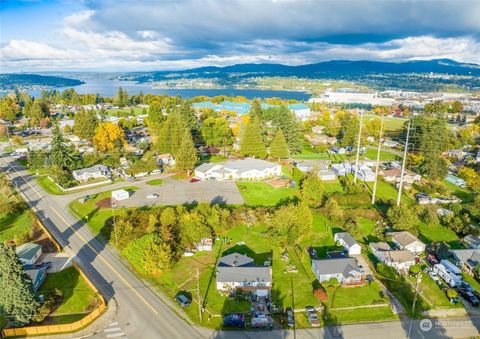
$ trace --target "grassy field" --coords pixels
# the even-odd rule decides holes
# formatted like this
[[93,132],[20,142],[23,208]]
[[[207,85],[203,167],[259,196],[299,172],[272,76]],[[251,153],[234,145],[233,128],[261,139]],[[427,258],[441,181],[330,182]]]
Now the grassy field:
[[[376,199],[379,199],[387,201],[390,200],[396,201],[398,193],[398,191],[395,186],[380,179],[377,182],[377,188]],[[415,198],[405,190],[402,190],[401,202],[409,206],[415,205]],[[366,185],[368,190],[370,194],[373,192],[373,188],[374,182],[365,182],[364,184]]]
[[474,201],[474,196],[475,198],[474,192],[473,192],[468,189],[459,187],[453,184],[446,181],[443,181],[443,182],[450,193],[461,199],[463,203],[470,203]]
[[[107,114],[111,116],[119,116],[123,114],[120,112],[126,112],[129,116],[130,114],[130,108],[120,108],[118,109],[111,109],[107,110]],[[134,108],[133,106],[134,115],[137,116],[142,114],[142,108],[137,106],[135,106]],[[148,114],[148,109],[146,109],[146,110]]]
[[[388,161],[397,160],[401,158],[396,154],[392,152],[381,150],[380,153],[380,161]],[[365,153],[364,158],[367,158],[371,160],[375,160],[376,162],[377,156],[377,149],[372,148],[368,148]]]
[[154,186],[159,186],[164,184],[165,182],[165,180],[161,179],[155,179],[153,180],[147,181],[146,184]]
[[[107,191],[92,195],[91,199],[83,203],[81,203],[77,200],[72,201],[69,206],[70,211],[79,218],[87,222],[94,234],[96,235],[100,233],[104,227],[107,220],[112,217],[112,208],[101,208],[96,205],[97,202],[103,199],[107,198],[111,196],[111,191]],[[120,215],[127,210],[123,208],[115,208],[115,214]],[[129,191],[134,191],[138,188],[134,187],[126,187],[122,189]]]
[[427,243],[435,242],[439,241],[443,241],[447,243],[458,243],[459,239],[456,233],[452,230],[445,227],[441,225],[427,225],[421,222],[418,226],[420,237],[421,240]]
[[327,324],[343,324],[363,322],[378,322],[397,319],[398,317],[394,314],[389,306],[378,306],[380,307],[368,308],[355,309],[335,310],[329,310]]
[[262,182],[237,182],[237,186],[247,206],[275,206],[285,201],[294,197],[294,190],[290,188],[276,188],[266,183]]
[[[402,118],[385,117],[384,120],[384,130],[387,131],[397,131],[402,129],[403,125],[407,120],[408,119]],[[373,114],[365,114],[363,119],[364,123],[368,121],[376,119],[381,120],[381,117]]]
[[[427,275],[423,275],[419,287],[422,297],[424,297],[433,308],[438,307],[457,308],[461,308],[464,306],[460,303],[455,305],[456,304],[451,304],[446,295],[436,283],[436,282]],[[408,275],[407,279],[414,285],[416,281],[416,278]]]
[[32,217],[28,210],[22,213],[12,213],[5,215],[0,215],[0,242],[8,241],[9,240],[22,238],[23,235],[27,235],[30,231],[32,223]]
[[336,308],[352,307],[366,305],[381,304],[388,303],[388,299],[382,295],[382,290],[379,284],[375,281],[366,285],[353,288],[344,288],[340,287],[334,288],[326,288],[329,297],[328,306],[330,310]]
[[47,319],[48,324],[64,324],[76,321],[82,318],[88,313],[93,310],[99,301],[96,293],[92,290],[74,267],[70,267],[60,272],[48,274],[46,279],[36,294],[40,295],[43,294],[47,298],[52,294],[55,289],[61,290],[63,294],[63,298],[62,302],[59,306]]
[[45,176],[40,176],[35,179],[36,181],[39,185],[43,189],[49,194],[58,195],[62,195],[63,193],[59,187],[51,180],[47,177],[49,176],[43,175]]

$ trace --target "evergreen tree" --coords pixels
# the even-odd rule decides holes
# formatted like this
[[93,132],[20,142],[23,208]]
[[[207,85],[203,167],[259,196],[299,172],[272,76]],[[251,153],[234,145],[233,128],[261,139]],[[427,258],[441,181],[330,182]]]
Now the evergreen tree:
[[198,126],[196,117],[189,101],[183,101],[177,108],[176,110],[179,114],[182,119],[185,126],[189,128],[192,131],[196,130]]
[[74,134],[81,138],[86,139],[92,139],[95,133],[95,130],[98,125],[98,120],[95,111],[91,110],[87,111],[82,109],[75,114],[74,124],[73,128]]
[[289,154],[288,146],[287,144],[284,136],[282,130],[279,130],[276,134],[270,146],[270,156],[273,158],[280,159],[287,158]]
[[29,323],[32,319],[39,305],[35,298],[33,290],[32,282],[23,269],[21,264],[16,255],[14,248],[4,243],[0,243],[0,306],[6,314],[10,315],[14,321],[23,324]]
[[164,120],[161,103],[158,101],[154,101],[150,104],[148,112],[148,126],[150,134],[154,135],[158,135],[160,131],[162,124]]
[[197,161],[197,151],[193,142],[191,134],[189,130],[185,129],[183,136],[181,145],[178,151],[178,153],[175,159],[176,163],[176,168],[179,170],[188,172],[188,175],[190,175],[190,171],[194,168]]
[[204,120],[200,129],[200,132],[205,143],[210,146],[216,146],[218,147],[231,144],[233,140],[232,137],[232,133],[228,125],[228,121],[223,117],[215,118],[211,117]]
[[53,166],[57,166],[64,169],[69,169],[74,165],[74,160],[64,142],[64,139],[59,127],[59,125],[56,121],[53,126],[52,136],[52,140],[51,144],[52,146],[50,154],[50,162]]
[[127,91],[125,90],[121,87],[120,88],[119,86],[118,91],[114,99],[114,102],[117,106],[122,107],[127,106],[129,103],[129,97]]
[[240,146],[240,153],[244,156],[252,156],[260,158],[264,158],[267,156],[266,147],[263,141],[259,124],[258,120],[255,118],[246,125],[246,126],[241,139]]
[[251,119],[255,119],[254,118],[258,119],[258,121],[262,121],[263,119],[263,113],[260,101],[259,99],[254,99],[252,102],[252,104],[249,113]]
[[182,143],[182,137],[184,133],[184,125],[182,119],[178,113],[171,113],[160,129],[158,137],[155,146],[157,152],[164,153],[171,153],[175,158]]

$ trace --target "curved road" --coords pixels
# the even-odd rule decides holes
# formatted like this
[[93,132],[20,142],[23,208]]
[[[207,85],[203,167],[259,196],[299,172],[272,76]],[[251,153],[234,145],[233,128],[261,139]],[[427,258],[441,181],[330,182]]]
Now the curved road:
[[[197,327],[185,320],[181,311],[164,297],[155,292],[131,272],[126,263],[113,248],[106,246],[90,232],[83,222],[70,214],[67,207],[75,195],[57,196],[46,194],[36,183],[30,174],[10,158],[1,158],[2,171],[6,171],[13,183],[52,234],[66,250],[74,253],[76,262],[80,265],[108,302],[114,298],[118,306],[114,319],[110,326],[92,336],[96,338],[210,338],[284,338],[288,337],[309,338],[338,338],[342,337],[355,338],[406,338],[411,321],[407,320],[379,323],[361,324],[306,330],[288,331],[246,332],[218,331]],[[416,338],[465,337],[479,336],[480,318],[468,318],[450,319],[449,323],[434,324],[429,331],[421,331],[418,320],[413,322],[411,337]],[[111,190],[109,186],[101,190]]]

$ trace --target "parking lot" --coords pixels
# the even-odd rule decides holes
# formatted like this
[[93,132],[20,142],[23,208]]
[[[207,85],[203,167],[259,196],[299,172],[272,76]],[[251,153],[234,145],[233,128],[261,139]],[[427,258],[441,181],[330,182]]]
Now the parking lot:
[[[116,202],[116,207],[134,207],[156,205],[167,205],[190,204],[203,202],[210,203],[241,204],[245,203],[235,183],[233,182],[225,182],[203,181],[191,183],[185,180],[176,180],[169,178],[165,178],[165,184],[158,186],[150,186],[147,184],[138,185],[139,189],[131,195],[129,199]],[[158,198],[146,198],[151,194],[158,194]]]

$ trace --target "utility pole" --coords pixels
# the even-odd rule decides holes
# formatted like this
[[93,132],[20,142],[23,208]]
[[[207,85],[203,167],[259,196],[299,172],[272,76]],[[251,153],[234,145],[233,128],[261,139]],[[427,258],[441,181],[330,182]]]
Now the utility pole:
[[197,292],[198,304],[199,318],[201,322],[202,320],[202,310],[203,306],[201,305],[200,294],[199,277],[199,272],[197,267],[196,269],[196,273],[197,287]]
[[113,230],[115,238],[115,242],[117,246],[118,244],[117,232],[116,227],[116,222],[114,210],[115,199],[114,199],[112,195],[111,200],[112,215],[113,221]]
[[397,199],[396,206],[400,206],[401,197],[403,185],[403,180],[405,168],[407,154],[409,138],[411,124],[411,120],[409,120],[407,128],[407,133],[404,150],[402,165],[399,187]]
[[418,287],[421,281],[422,276],[422,272],[419,272],[417,276],[416,284],[415,288],[415,292],[413,301],[412,306],[412,312],[409,327],[407,338],[410,338],[411,331],[414,317],[414,313],[419,290]]
[[360,122],[358,138],[357,142],[356,159],[355,165],[354,182],[356,183],[358,168],[359,157],[360,147],[361,138],[362,128],[363,113],[360,113]]
[[293,280],[291,277],[291,286],[292,304],[292,309],[294,325],[293,327],[294,339],[296,339],[296,331],[295,314],[295,310],[294,295]]
[[378,144],[377,153],[376,166],[375,173],[375,177],[372,195],[371,205],[375,204],[375,199],[376,193],[379,168],[380,155],[381,151],[381,142],[383,133],[384,115],[383,113],[382,113],[380,130]]

